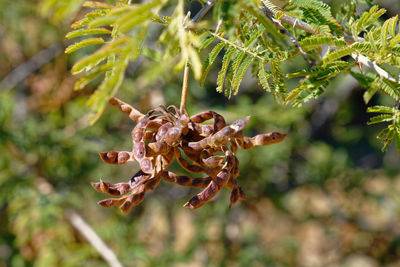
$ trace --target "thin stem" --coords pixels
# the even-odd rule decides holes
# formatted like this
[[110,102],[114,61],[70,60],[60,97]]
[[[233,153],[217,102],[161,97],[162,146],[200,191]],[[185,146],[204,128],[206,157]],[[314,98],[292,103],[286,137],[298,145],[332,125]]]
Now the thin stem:
[[221,19],[220,19],[217,25],[214,33],[218,35],[219,32],[223,24],[223,20]]
[[216,0],[209,0],[211,1],[207,1],[200,11],[193,17],[192,21],[196,23],[197,22],[211,9],[216,2]]
[[[188,59],[186,59],[184,71],[184,75],[183,79],[182,90],[180,107],[180,111],[183,112],[186,108],[186,102],[188,89],[188,85],[190,69]],[[211,0],[206,2],[206,3],[200,11],[193,17],[192,22],[196,23],[197,22],[211,9],[216,2],[218,0]]]
[[186,101],[187,97],[188,85],[190,69],[188,60],[186,60],[184,71],[183,81],[182,88],[181,98],[180,109],[181,112],[184,112],[186,108]]
[[[264,12],[264,13],[270,21],[271,20],[274,24],[278,25],[278,29],[279,28],[284,31],[284,32],[290,39],[295,46],[296,46],[303,57],[310,65],[314,63],[308,58],[308,57],[305,52],[304,52],[294,36],[290,34],[288,30],[282,25],[280,21],[275,19],[268,14],[268,12]],[[296,20],[294,23],[296,24]]]
[[4,79],[0,81],[0,86],[4,91],[8,91],[12,89],[34,72],[57,56],[62,52],[62,48],[60,44],[54,44],[42,50],[27,61],[21,64],[10,72]]

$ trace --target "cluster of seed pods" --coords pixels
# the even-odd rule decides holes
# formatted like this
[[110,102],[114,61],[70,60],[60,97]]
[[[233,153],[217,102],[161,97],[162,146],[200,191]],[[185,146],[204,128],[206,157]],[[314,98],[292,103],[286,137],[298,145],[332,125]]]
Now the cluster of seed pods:
[[[133,151],[115,151],[101,152],[100,157],[108,164],[123,164],[130,161],[137,161],[141,169],[127,182],[114,184],[102,181],[91,184],[95,190],[118,198],[111,198],[100,201],[100,205],[106,207],[119,206],[122,212],[126,213],[134,206],[143,201],[146,191],[154,189],[159,183],[161,179],[184,186],[204,189],[189,200],[184,206],[190,209],[197,209],[209,201],[225,186],[231,191],[230,206],[240,199],[246,199],[245,195],[239,186],[237,180],[239,173],[239,161],[235,155],[239,147],[246,150],[259,146],[267,145],[280,142],[285,138],[286,134],[275,132],[257,135],[251,138],[243,136],[242,130],[248,122],[250,117],[240,119],[227,126],[224,117],[213,111],[204,111],[190,117],[186,111],[180,111],[174,106],[165,107],[161,106],[143,114],[129,105],[116,98],[112,98],[109,103],[128,115],[131,119],[137,123],[132,131]],[[194,178],[178,175],[166,169],[172,164],[174,158],[186,170],[192,173],[202,173],[207,176],[203,178]],[[213,120],[212,124],[202,124],[209,120]]]

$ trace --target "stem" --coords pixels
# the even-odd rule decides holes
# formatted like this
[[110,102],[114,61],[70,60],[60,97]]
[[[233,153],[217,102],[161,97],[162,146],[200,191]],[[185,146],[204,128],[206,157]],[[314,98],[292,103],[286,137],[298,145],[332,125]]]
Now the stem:
[[[292,42],[298,49],[301,54],[307,63],[308,62],[310,65],[314,63],[308,58],[308,57],[305,52],[304,52],[294,36],[290,34],[288,30],[282,25],[280,21],[275,19],[268,14],[268,12],[264,12],[264,13],[267,17],[270,20],[282,30],[283,30],[285,34],[289,37]],[[294,23],[296,24],[297,22],[295,21]]]
[[216,0],[209,0],[211,1],[207,1],[200,11],[194,16],[192,20],[193,22],[197,22],[211,9],[216,2]]
[[187,97],[188,85],[190,69],[188,59],[187,59],[185,64],[183,80],[181,97],[180,110],[182,112],[184,112],[186,108],[186,101]]
[[[184,112],[186,108],[186,103],[188,87],[189,76],[190,70],[188,58],[187,57],[185,64],[183,81],[180,108],[180,112]],[[206,2],[206,3],[200,11],[193,17],[192,22],[196,23],[197,22],[211,9],[216,2],[216,0],[211,0]]]
[[62,52],[62,48],[60,44],[54,44],[42,50],[27,61],[21,64],[10,72],[5,78],[0,81],[0,86],[4,91],[8,91],[12,89],[34,72],[57,56]]

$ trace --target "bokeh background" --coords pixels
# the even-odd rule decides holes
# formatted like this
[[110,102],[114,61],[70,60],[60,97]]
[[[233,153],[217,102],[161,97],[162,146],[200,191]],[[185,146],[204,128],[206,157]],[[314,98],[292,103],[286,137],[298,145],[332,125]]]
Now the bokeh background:
[[[98,157],[98,151],[127,150],[131,147],[130,132],[134,124],[118,110],[108,107],[101,118],[91,127],[87,122],[87,99],[96,87],[94,83],[83,90],[74,92],[73,86],[77,78],[70,74],[69,67],[91,49],[67,56],[62,52],[70,42],[64,38],[72,21],[88,11],[80,8],[81,0],[59,1],[0,0],[0,266],[107,266],[106,262],[73,224],[71,218],[78,214],[104,240],[124,266],[400,266],[400,159],[394,146],[383,154],[376,136],[381,126],[366,126],[369,117],[362,99],[363,89],[351,77],[343,75],[334,80],[323,97],[300,108],[277,105],[248,72],[238,95],[229,100],[214,91],[218,64],[210,73],[205,87],[200,87],[196,81],[190,80],[189,114],[210,109],[223,114],[228,122],[250,115],[251,120],[244,133],[248,135],[276,131],[288,133],[286,140],[278,144],[239,152],[240,168],[239,182],[249,198],[229,209],[229,192],[224,190],[206,206],[194,211],[187,210],[181,206],[198,191],[163,182],[126,216],[116,208],[102,208],[95,203],[105,197],[91,188],[90,182],[102,179],[112,182],[126,181],[139,169],[135,162],[121,166],[107,165]],[[180,104],[181,73],[166,69],[163,76],[154,76],[155,64],[143,57],[129,65],[124,82],[117,96],[143,111],[161,104]],[[400,3],[396,0],[378,2],[388,9],[387,18],[400,13]],[[390,103],[390,99],[377,96],[368,105]],[[187,7],[195,11],[200,5],[194,2]],[[175,164],[171,169],[184,174]],[[283,66],[288,72],[293,66]]]

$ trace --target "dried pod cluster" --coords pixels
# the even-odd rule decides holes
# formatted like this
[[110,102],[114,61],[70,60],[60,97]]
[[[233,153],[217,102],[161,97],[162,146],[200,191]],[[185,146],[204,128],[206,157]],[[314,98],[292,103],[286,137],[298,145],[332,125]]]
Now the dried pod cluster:
[[[225,186],[231,191],[230,206],[240,199],[246,198],[236,179],[239,174],[239,162],[235,155],[239,147],[246,150],[256,146],[268,145],[282,141],[286,135],[277,132],[261,134],[251,138],[243,136],[242,131],[251,117],[237,120],[230,125],[226,125],[224,118],[214,111],[203,111],[191,117],[184,111],[180,111],[174,106],[165,107],[161,106],[143,114],[127,104],[116,98],[112,98],[109,103],[130,116],[137,124],[132,131],[133,151],[115,151],[101,152],[100,157],[108,164],[123,164],[129,161],[137,161],[141,169],[128,182],[114,184],[102,181],[92,184],[94,190],[118,197],[103,200],[98,203],[105,207],[119,206],[122,212],[126,213],[134,206],[140,203],[144,198],[146,191],[154,189],[159,183],[161,179],[184,186],[199,188],[205,189],[190,199],[184,206],[190,209],[196,209],[207,203],[211,199]],[[184,169],[192,173],[202,173],[208,176],[204,178],[193,178],[186,176],[181,176],[167,170],[175,158]],[[213,119],[213,124],[203,124],[203,122]]]

